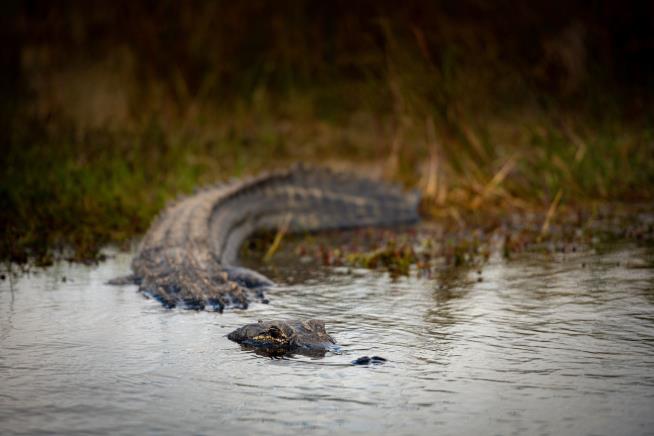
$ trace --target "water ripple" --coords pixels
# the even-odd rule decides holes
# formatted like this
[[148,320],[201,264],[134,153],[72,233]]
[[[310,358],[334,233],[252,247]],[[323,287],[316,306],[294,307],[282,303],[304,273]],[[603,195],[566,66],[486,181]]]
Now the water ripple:
[[[494,257],[482,270],[483,281],[478,283],[476,270],[454,269],[435,279],[411,277],[393,280],[383,273],[341,269],[298,270],[298,265],[275,266],[280,285],[269,293],[271,305],[254,304],[249,310],[219,314],[164,309],[136,293],[134,287],[111,288],[102,284],[108,279],[128,272],[129,256],[123,254],[97,267],[60,264],[43,273],[23,276],[15,283],[0,282],[0,427],[3,433],[163,434],[223,432],[232,434],[310,432],[320,434],[352,432],[405,434],[426,433],[541,433],[646,434],[654,425],[651,411],[654,399],[654,256],[651,249],[630,245],[604,251],[551,256],[527,254],[508,261]],[[342,350],[319,359],[303,356],[267,359],[230,342],[224,336],[238,326],[261,318],[323,318]],[[362,355],[382,355],[389,363],[376,367],[351,367],[350,361]]]

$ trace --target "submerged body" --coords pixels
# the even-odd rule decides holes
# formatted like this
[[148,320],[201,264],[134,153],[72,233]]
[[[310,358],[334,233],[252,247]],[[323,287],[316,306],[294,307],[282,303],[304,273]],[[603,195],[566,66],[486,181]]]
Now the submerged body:
[[406,195],[398,188],[387,184],[323,168],[296,166],[286,170],[268,173],[252,178],[207,188],[168,207],[152,225],[143,240],[133,262],[134,280],[145,295],[156,299],[169,308],[178,306],[198,310],[206,308],[222,312],[226,308],[246,308],[253,299],[264,300],[263,291],[273,283],[258,272],[235,266],[241,243],[256,230],[274,230],[284,225],[292,232],[404,224],[418,221],[417,195]]

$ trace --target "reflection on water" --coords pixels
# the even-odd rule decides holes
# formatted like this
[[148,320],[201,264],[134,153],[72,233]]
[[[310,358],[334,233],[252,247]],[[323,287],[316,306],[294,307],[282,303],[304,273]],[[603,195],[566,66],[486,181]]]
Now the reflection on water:
[[[102,283],[128,271],[129,255],[121,255],[94,268],[61,263],[45,272],[0,282],[0,430],[4,433],[215,433],[248,434],[259,432],[286,434],[296,431],[413,434],[537,433],[542,434],[648,434],[654,425],[654,253],[630,244],[601,254],[581,253],[554,255],[527,254],[509,261],[494,257],[481,271],[462,269],[443,271],[436,279],[404,278],[392,281],[384,273],[335,269],[312,272],[269,293],[271,305],[255,304],[248,310],[221,314],[164,309],[136,293],[133,285],[115,289]],[[225,335],[238,326],[263,318],[321,318],[342,347],[340,353],[327,353],[324,357],[294,356],[270,360],[227,340]],[[349,362],[362,355],[379,355],[389,360],[385,365],[354,367]],[[281,268],[274,278],[281,282],[290,275]],[[284,269],[297,272],[297,264]]]

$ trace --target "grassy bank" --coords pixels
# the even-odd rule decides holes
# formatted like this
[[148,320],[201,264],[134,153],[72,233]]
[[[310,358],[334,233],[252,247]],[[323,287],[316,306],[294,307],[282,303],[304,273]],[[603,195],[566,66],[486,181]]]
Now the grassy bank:
[[568,11],[569,19],[561,21],[556,11],[517,11],[510,30],[502,30],[503,11],[480,18],[434,6],[418,12],[416,5],[399,15],[384,2],[317,12],[303,2],[285,4],[280,11],[265,2],[223,9],[203,4],[178,7],[164,2],[153,10],[126,5],[96,13],[83,7],[55,9],[40,5],[48,14],[17,8],[10,26],[19,42],[6,54],[11,87],[3,88],[3,131],[8,132],[0,162],[0,259],[23,262],[31,258],[45,265],[59,252],[76,260],[93,260],[106,243],[124,244],[143,233],[165,202],[198,186],[301,160],[364,169],[423,192],[425,217],[478,222],[483,215],[586,207],[597,202],[651,202],[654,198],[654,123],[651,117],[651,82],[638,76],[649,64],[632,71],[616,51],[612,61],[598,56],[616,41],[600,38],[610,11],[586,17],[583,4]]
[[[321,163],[330,161],[337,166],[361,168],[422,190],[424,198],[423,213],[436,219],[458,217],[466,221],[492,212],[545,210],[555,202],[580,208],[597,201],[626,201],[645,202],[653,199],[653,171],[651,131],[601,127],[584,134],[570,126],[555,128],[545,116],[532,124],[497,126],[497,134],[485,129],[468,131],[466,141],[445,144],[430,137],[433,124],[418,120],[398,138],[399,134],[383,127],[387,123],[367,113],[362,125],[345,125],[313,119],[297,121],[272,117],[259,125],[238,118],[220,130],[212,123],[210,133],[197,129],[169,132],[155,122],[136,132],[97,131],[80,134],[72,128],[43,133],[38,125],[24,131],[25,137],[16,139],[16,144],[5,157],[8,163],[1,184],[3,212],[2,258],[21,262],[32,256],[42,263],[49,263],[53,249],[73,248],[69,255],[78,260],[94,259],[105,243],[125,243],[146,230],[150,221],[166,202],[178,195],[191,192],[196,186],[298,161]],[[249,127],[237,126],[240,121]]]

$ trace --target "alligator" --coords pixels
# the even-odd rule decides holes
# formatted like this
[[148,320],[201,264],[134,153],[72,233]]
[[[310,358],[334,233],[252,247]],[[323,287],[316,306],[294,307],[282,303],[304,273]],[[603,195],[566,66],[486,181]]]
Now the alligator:
[[[419,218],[417,209],[418,195],[405,193],[396,186],[347,173],[320,167],[296,165],[290,168],[265,173],[261,175],[207,187],[168,206],[153,223],[142,240],[132,264],[133,275],[128,278],[138,285],[142,294],[157,300],[167,308],[180,307],[189,309],[221,311],[232,308],[246,309],[252,301],[267,302],[264,292],[274,283],[260,273],[237,265],[239,249],[244,240],[257,231],[278,229],[283,226],[290,232],[310,232],[333,229],[347,229],[364,226],[390,226],[416,223]],[[269,333],[278,331],[284,334],[275,340],[286,340],[295,347],[311,344],[315,338],[297,332],[297,327],[319,326],[318,343],[334,343],[324,330],[324,323],[298,321],[290,324],[263,324],[269,327]],[[243,331],[252,331],[252,326],[245,326]]]
[[[312,319],[311,320],[271,321],[264,322],[260,320],[256,323],[246,325],[235,330],[227,335],[228,339],[238,343],[245,349],[252,350],[261,355],[273,358],[297,353],[314,357],[323,357],[327,351],[339,351],[336,341],[325,331],[325,321]],[[377,356],[361,356],[350,363],[358,366],[379,365],[385,363],[387,359]]]
[[336,341],[326,332],[324,321],[313,319],[309,320],[273,321],[261,321],[241,327],[228,334],[228,339],[237,342],[247,349],[252,349],[268,356],[285,355],[291,353],[298,353],[308,355],[322,355],[329,350],[337,350]]

